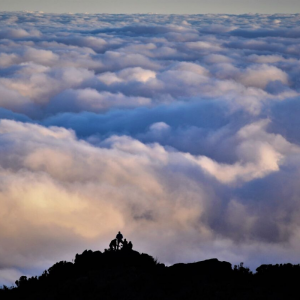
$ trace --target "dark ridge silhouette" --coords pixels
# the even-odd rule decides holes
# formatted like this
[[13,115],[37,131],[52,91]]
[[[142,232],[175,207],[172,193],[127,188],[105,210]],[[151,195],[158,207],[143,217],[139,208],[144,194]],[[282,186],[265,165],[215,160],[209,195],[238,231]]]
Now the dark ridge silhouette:
[[86,250],[81,254],[76,254],[74,262],[61,261],[53,265],[40,276],[28,278],[22,275],[16,282],[16,287],[9,288],[5,286],[0,290],[0,299],[26,299],[35,300],[69,299],[73,300],[82,299],[165,299],[248,299],[300,299],[298,284],[300,277],[300,265],[285,264],[277,265],[262,265],[256,269],[255,275],[247,268],[242,263],[233,267],[229,262],[222,262],[215,258],[198,262],[185,264],[179,263],[168,267],[158,262],[150,255],[138,252],[132,249],[132,243],[122,239],[116,241],[115,247],[111,246],[103,252]]

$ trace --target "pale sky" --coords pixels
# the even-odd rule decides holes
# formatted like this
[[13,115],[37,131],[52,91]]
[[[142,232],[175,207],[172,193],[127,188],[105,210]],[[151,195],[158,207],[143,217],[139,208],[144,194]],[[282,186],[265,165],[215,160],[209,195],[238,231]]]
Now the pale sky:
[[209,0],[211,1],[203,0],[141,0],[71,0],[0,0],[0,11],[20,11],[24,10],[35,11],[53,12],[58,13],[71,12],[78,13],[82,12],[95,13],[174,13],[178,14],[183,13],[230,13],[234,14],[251,13],[265,13],[269,14],[276,13],[300,13],[300,0]]

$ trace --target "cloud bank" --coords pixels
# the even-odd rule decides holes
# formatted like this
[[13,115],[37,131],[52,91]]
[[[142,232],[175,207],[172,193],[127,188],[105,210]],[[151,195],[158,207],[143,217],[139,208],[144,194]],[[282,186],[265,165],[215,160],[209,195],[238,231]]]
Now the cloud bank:
[[2,13],[0,17],[0,282],[11,283],[21,274],[36,274],[58,260],[69,259],[86,248],[103,249],[120,229],[139,251],[150,253],[164,263],[187,262],[214,257],[236,263],[243,261],[253,269],[262,263],[299,262],[300,238],[300,134],[300,86],[299,81],[300,15],[97,15],[87,14],[65,15],[34,13]]

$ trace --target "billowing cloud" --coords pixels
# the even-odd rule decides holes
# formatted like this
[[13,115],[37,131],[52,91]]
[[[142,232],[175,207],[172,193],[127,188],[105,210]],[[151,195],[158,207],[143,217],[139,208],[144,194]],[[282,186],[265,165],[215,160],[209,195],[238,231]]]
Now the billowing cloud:
[[299,100],[299,34],[300,30],[299,15],[184,15],[95,15],[89,14],[61,15],[25,13],[0,13],[0,253],[0,283],[9,284],[22,274],[37,274],[58,260],[73,258],[76,253],[88,248],[103,249],[120,229],[133,244],[135,249],[152,254],[164,263],[186,262],[215,257],[237,263],[243,261],[253,269],[262,263],[298,262],[300,246],[300,192],[298,180],[300,175]]

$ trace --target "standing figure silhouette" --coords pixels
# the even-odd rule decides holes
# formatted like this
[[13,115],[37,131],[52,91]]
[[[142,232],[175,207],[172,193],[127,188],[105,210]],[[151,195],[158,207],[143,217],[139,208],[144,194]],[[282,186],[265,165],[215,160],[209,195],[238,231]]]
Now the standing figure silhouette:
[[117,249],[121,248],[120,247],[121,242],[123,245],[123,240],[122,242],[123,236],[120,231],[119,231],[117,235],[116,234],[117,244]]

